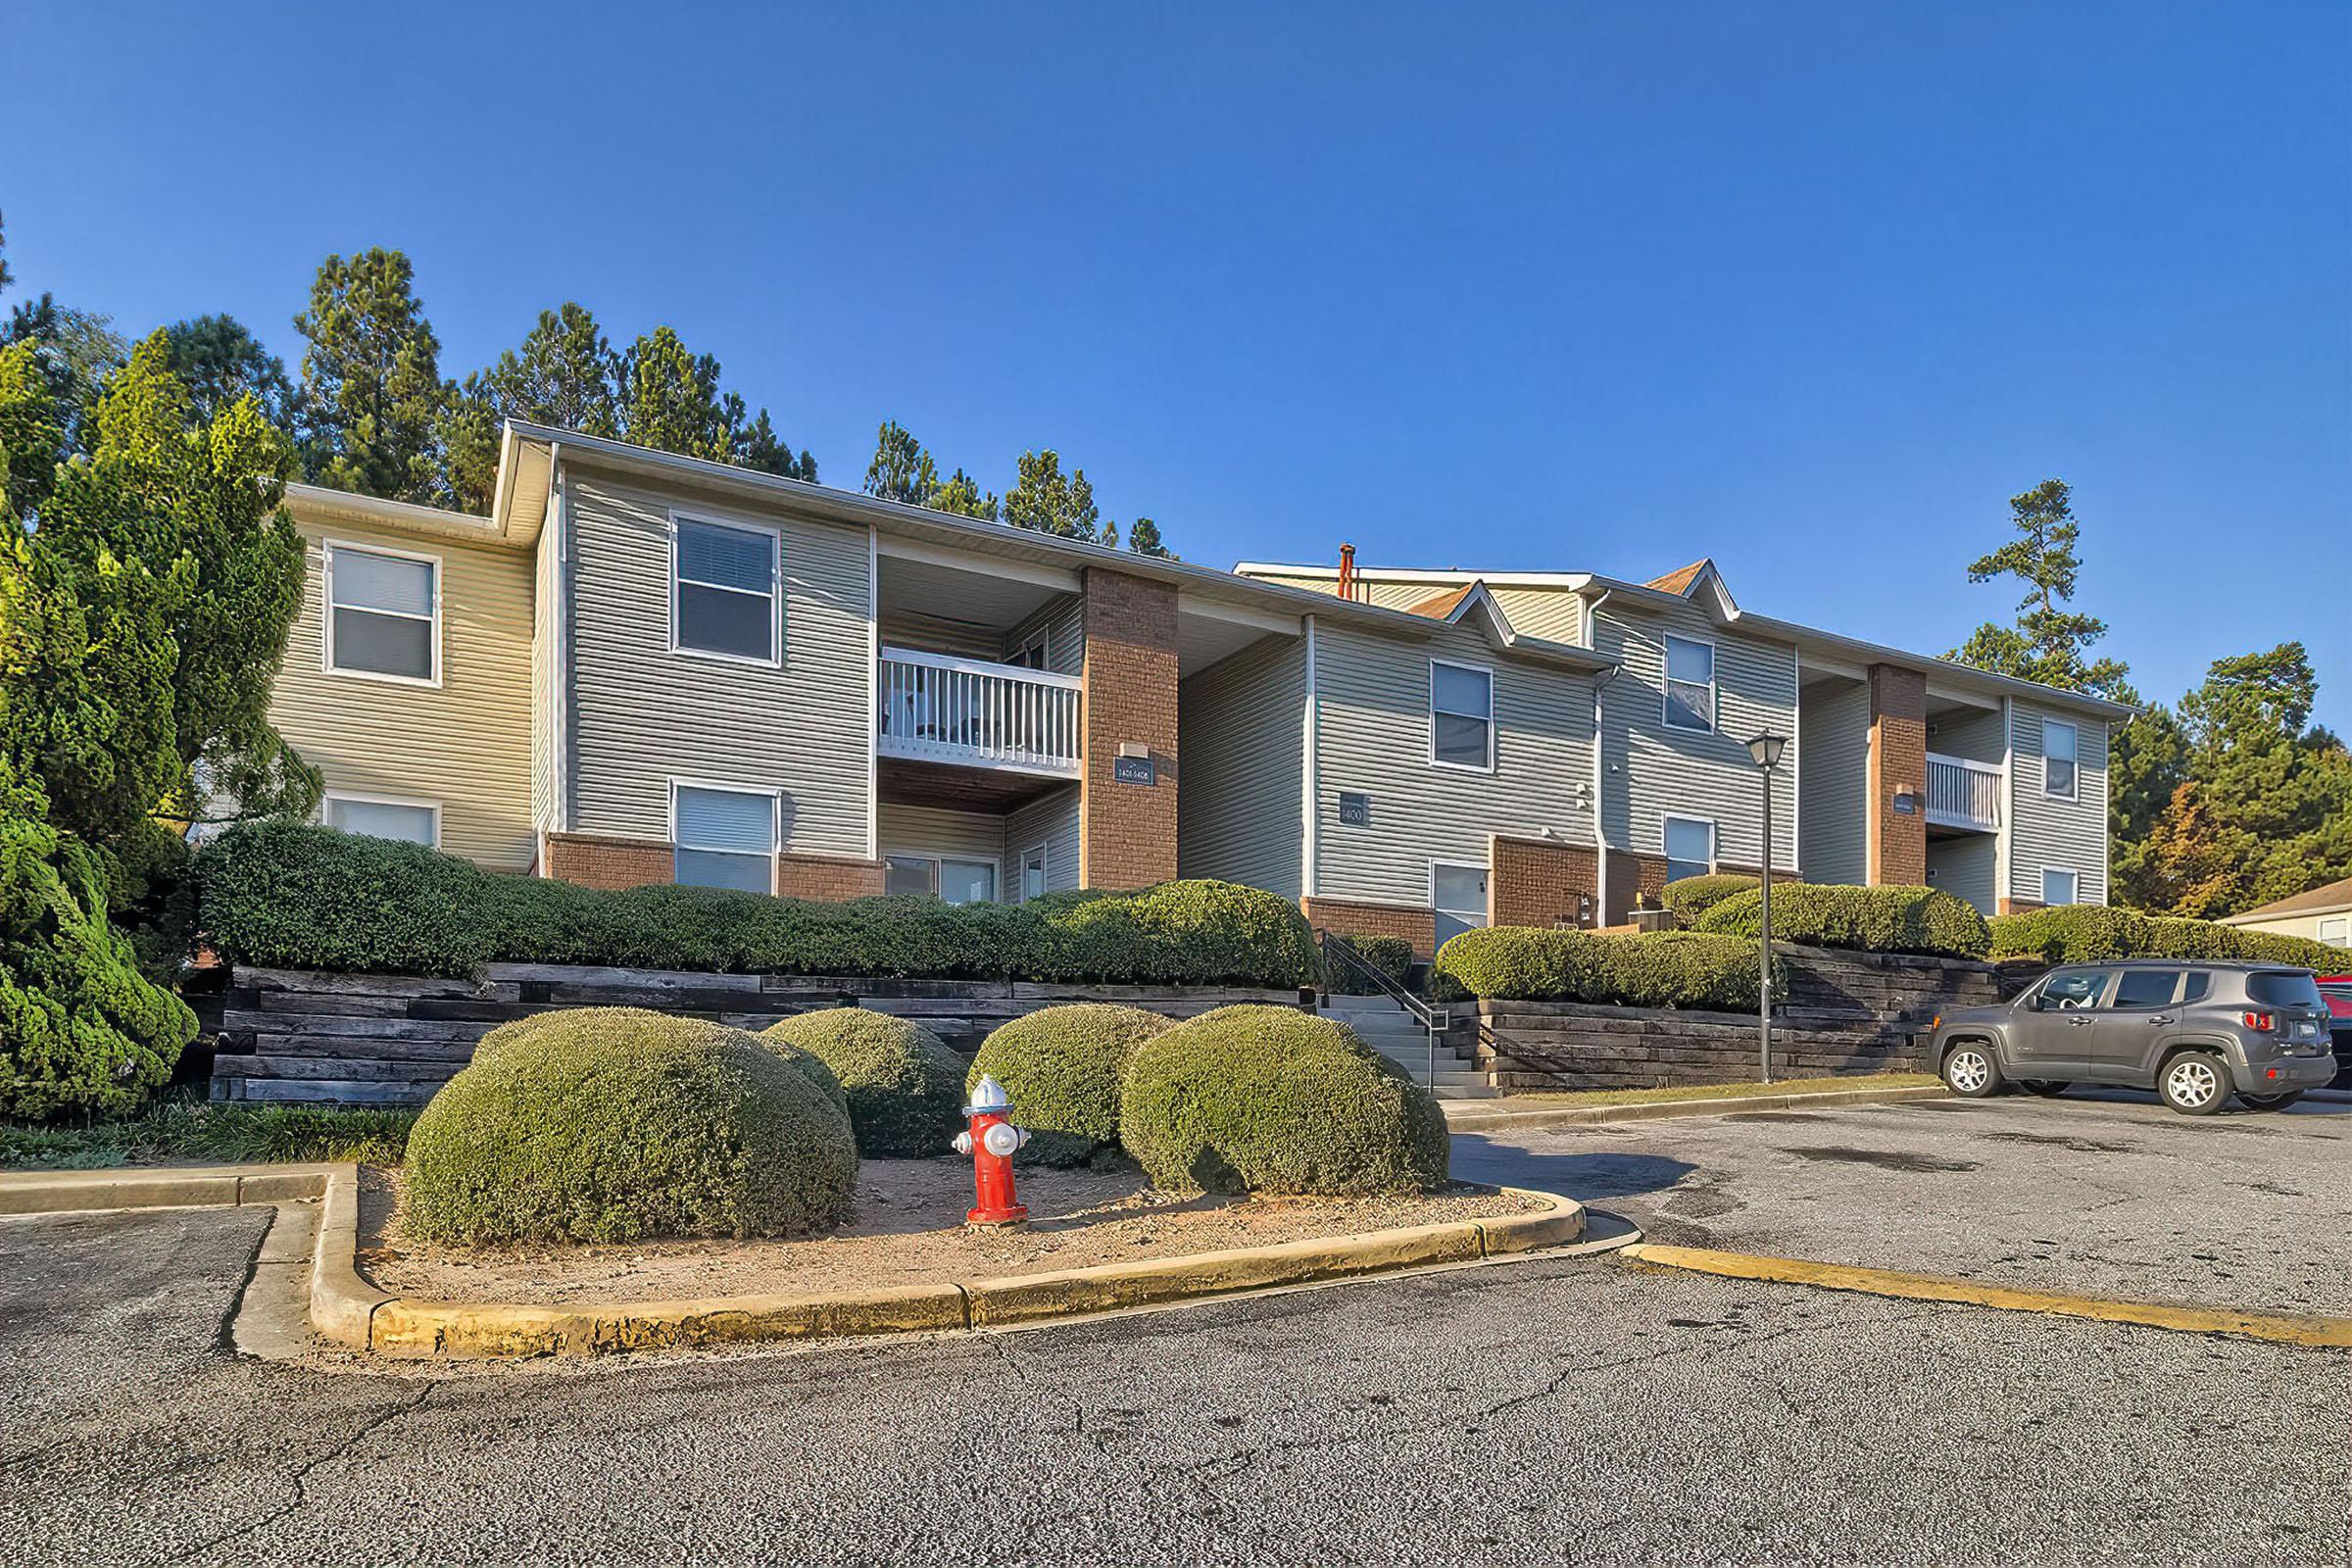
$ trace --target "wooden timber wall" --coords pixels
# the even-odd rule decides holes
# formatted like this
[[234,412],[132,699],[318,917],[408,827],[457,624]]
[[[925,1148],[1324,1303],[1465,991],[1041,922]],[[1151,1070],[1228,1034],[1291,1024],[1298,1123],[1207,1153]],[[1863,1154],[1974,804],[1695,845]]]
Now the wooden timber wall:
[[554,1008],[598,1005],[641,1006],[758,1030],[794,1012],[855,1004],[920,1021],[967,1056],[998,1024],[1045,1006],[1075,1002],[1117,1002],[1183,1018],[1237,1002],[1301,1005],[1298,991],[722,974],[530,964],[491,964],[473,979],[370,975],[249,968],[235,969],[224,999],[212,1089],[214,1100],[419,1104],[469,1060],[476,1041],[501,1022]]

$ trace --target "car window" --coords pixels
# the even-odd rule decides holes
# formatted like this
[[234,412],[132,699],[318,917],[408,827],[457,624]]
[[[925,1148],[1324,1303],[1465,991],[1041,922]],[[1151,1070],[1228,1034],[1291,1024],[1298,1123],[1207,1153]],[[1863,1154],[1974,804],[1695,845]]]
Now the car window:
[[2257,971],[2248,978],[2248,995],[2254,1001],[2271,1004],[2319,1008],[2325,1004],[2315,978],[2309,971]]
[[2119,1009],[2150,1009],[2171,1005],[2183,972],[2175,970],[2127,970],[2122,974],[2112,1005]]
[[2182,1000],[2184,1004],[2192,1004],[2201,1001],[2209,994],[2211,987],[2211,975],[2205,972],[2193,971],[2188,974]]
[[2040,996],[2040,1006],[2045,1009],[2074,1010],[2094,1006],[2108,983],[2113,971],[2102,969],[2060,970],[2049,977]]

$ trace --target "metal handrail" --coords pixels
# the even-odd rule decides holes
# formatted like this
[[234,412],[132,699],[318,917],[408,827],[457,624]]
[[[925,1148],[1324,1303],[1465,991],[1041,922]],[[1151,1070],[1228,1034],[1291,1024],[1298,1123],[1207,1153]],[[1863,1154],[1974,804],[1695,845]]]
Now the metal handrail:
[[[1430,1075],[1434,1084],[1437,1034],[1449,1029],[1454,1009],[1437,1007],[1401,987],[1376,966],[1345,935],[1328,931],[1318,935],[1318,948],[1324,956],[1322,1002],[1330,1004],[1331,978],[1336,966],[1354,978],[1369,980],[1376,991],[1396,1001],[1430,1032]],[[1540,1070],[1566,1073],[1578,1065],[1573,1058],[1563,1054],[1530,1046],[1493,1026],[1474,1005],[1463,1010],[1475,1030],[1475,1038],[1495,1056],[1531,1065]]]

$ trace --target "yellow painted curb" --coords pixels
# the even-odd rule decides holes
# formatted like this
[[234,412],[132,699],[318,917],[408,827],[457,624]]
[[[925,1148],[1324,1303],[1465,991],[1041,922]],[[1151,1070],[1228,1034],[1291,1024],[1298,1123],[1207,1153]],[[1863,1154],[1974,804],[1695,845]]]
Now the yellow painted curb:
[[962,1329],[968,1324],[964,1293],[953,1283],[798,1296],[748,1296],[573,1306],[448,1302],[388,1299],[375,1309],[369,1327],[369,1348],[395,1356],[523,1357],[562,1353],[606,1354],[656,1348],[719,1346],[786,1340]]
[[1586,1233],[1586,1214],[1582,1205],[1556,1195],[1535,1190],[1505,1187],[1499,1190],[1508,1195],[1548,1200],[1553,1206],[1545,1211],[1475,1221],[1480,1230],[1482,1253],[1489,1257],[1526,1252],[1581,1241]]
[[368,1349],[371,1315],[391,1298],[359,1275],[356,1265],[360,1218],[358,1166],[343,1165],[330,1168],[323,1180],[310,1289],[310,1316],[315,1331],[330,1342],[355,1349]]
[[2184,1332],[2221,1334],[2317,1348],[2352,1348],[2352,1318],[2253,1312],[2084,1297],[2029,1287],[1999,1286],[1959,1279],[1701,1249],[1643,1243],[1625,1248],[1621,1255],[1642,1263],[1725,1276],[1899,1298],[1940,1301],[2131,1324]]

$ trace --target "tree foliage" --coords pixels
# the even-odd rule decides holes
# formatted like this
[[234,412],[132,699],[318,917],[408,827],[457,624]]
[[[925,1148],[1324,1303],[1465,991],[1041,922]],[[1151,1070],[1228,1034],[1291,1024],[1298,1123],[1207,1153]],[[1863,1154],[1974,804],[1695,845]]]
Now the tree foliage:
[[908,505],[925,506],[940,485],[935,460],[907,429],[893,420],[885,420],[878,429],[877,446],[862,486],[867,494]]
[[1081,468],[1063,475],[1057,452],[1049,448],[1042,452],[1023,452],[1017,463],[1017,482],[1003,500],[1004,520],[1011,525],[1082,541],[1095,541],[1099,535],[1100,512],[1094,501],[1092,485]]
[[450,502],[463,512],[487,513],[492,502],[499,459],[500,428],[505,419],[515,418],[608,438],[619,435],[614,355],[591,312],[576,303],[566,302],[555,311],[543,311],[517,349],[505,350],[490,368],[470,375],[447,398],[440,434]]
[[691,354],[673,328],[664,325],[637,339],[620,358],[617,404],[621,437],[635,444],[814,482],[816,461],[805,451],[796,456],[774,431],[765,409],[751,418],[743,398],[720,388],[721,366],[714,356]]
[[167,366],[187,390],[191,417],[198,422],[211,422],[243,397],[253,397],[268,423],[284,431],[294,428],[300,401],[282,360],[268,351],[243,323],[224,315],[204,315],[166,326]]
[[309,309],[293,322],[310,343],[303,357],[303,466],[308,477],[338,489],[430,505],[448,493],[440,463],[440,431],[448,395],[438,369],[439,343],[413,289],[413,264],[399,252],[375,247],[350,257],[327,256],[314,281]]
[[1968,565],[1969,579],[1977,584],[2011,576],[2026,585],[2015,625],[1984,623],[1950,658],[1978,667],[2061,688],[2129,701],[2128,667],[2114,659],[2087,660],[2084,653],[2106,633],[2105,621],[2069,608],[2078,586],[2080,525],[2074,520],[2069,486],[2054,477],[2011,499],[2012,527],[2019,536]]

